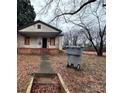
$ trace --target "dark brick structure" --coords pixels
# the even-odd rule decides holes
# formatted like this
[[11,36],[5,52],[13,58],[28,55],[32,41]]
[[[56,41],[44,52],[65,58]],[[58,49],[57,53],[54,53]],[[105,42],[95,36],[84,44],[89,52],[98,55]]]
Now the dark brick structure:
[[55,55],[59,54],[60,50],[56,48],[18,48],[17,51],[18,54],[29,54],[42,55],[46,54],[49,55]]

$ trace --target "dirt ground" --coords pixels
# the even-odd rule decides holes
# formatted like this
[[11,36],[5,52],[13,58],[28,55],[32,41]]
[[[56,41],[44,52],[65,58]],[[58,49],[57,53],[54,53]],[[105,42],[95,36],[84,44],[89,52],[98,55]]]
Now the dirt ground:
[[105,93],[106,87],[106,64],[105,59],[107,58],[103,57],[99,57],[94,55],[82,55],[81,70],[82,71],[76,71],[75,69],[69,68],[66,67],[67,62],[67,58],[66,55],[62,55],[60,56],[54,56],[50,57],[52,61],[51,62],[53,69],[58,73],[60,73],[65,82],[69,89],[71,93]]
[[[60,54],[62,55],[50,56],[49,55],[50,62],[52,67],[55,72],[60,73],[71,93],[105,93],[106,87],[106,57],[98,57],[94,55],[85,55],[87,54],[82,55],[81,67],[81,71],[77,71],[77,70],[71,68],[67,68],[67,56],[64,54]],[[17,86],[18,92],[20,92],[25,93],[25,92],[30,80],[30,73],[39,71],[39,69],[41,61],[41,56],[35,55],[18,55],[17,61],[18,59],[17,68]]]
[[41,57],[40,56],[32,55],[18,55],[17,58],[17,89],[18,93],[25,93],[28,85],[29,85],[29,83],[31,76],[30,74],[34,72],[35,72],[39,71],[39,67],[41,59]]

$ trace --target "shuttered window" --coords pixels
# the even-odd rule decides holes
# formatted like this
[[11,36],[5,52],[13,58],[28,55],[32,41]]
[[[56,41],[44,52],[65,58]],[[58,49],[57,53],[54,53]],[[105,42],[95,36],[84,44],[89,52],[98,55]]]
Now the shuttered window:
[[30,37],[25,37],[25,43],[24,41],[25,45],[30,45]]
[[41,29],[41,25],[37,25],[37,28],[40,29]]
[[55,38],[50,38],[50,45],[55,45]]

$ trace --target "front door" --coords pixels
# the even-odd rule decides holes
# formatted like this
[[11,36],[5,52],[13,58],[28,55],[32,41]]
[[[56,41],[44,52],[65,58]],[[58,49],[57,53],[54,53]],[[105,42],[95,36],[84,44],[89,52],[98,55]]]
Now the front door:
[[47,38],[43,38],[42,40],[43,44],[42,42],[42,48],[47,48]]

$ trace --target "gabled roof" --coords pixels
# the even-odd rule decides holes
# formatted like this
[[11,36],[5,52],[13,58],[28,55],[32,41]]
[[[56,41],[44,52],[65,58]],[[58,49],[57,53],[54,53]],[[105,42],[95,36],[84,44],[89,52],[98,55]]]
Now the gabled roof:
[[18,28],[18,30],[20,30],[30,26],[35,24],[40,23],[45,25],[58,31],[61,33],[62,31],[59,29],[55,27],[44,22],[39,20],[35,21],[31,23],[24,26]]

